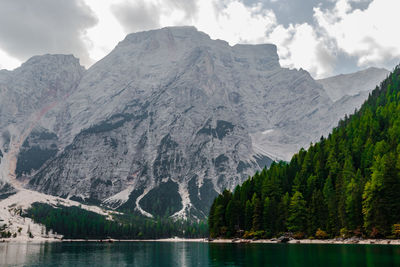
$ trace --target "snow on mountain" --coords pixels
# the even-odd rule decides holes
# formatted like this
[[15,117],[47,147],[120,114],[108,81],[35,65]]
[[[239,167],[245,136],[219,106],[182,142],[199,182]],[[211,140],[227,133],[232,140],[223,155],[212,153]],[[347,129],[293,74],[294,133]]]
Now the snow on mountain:
[[[37,96],[24,100],[24,113],[13,109],[12,105],[1,107],[0,123],[3,136],[1,147],[4,155],[0,164],[3,176],[15,182],[37,191],[70,199],[140,213],[146,216],[163,215],[184,218],[204,218],[215,195],[226,187],[232,189],[239,183],[274,160],[287,159],[301,147],[307,147],[310,142],[327,133],[348,110],[354,110],[353,97],[360,99],[367,96],[353,95],[335,102],[330,98],[325,86],[317,82],[304,70],[281,69],[275,45],[230,45],[226,42],[213,39],[192,27],[173,27],[127,35],[112,52],[85,72],[74,59],[64,65],[62,60],[49,60],[38,73],[31,71],[41,69],[32,66],[46,62],[48,56],[33,58],[13,72],[0,72],[0,94],[9,94],[19,88],[19,94],[34,92]],[[11,104],[19,101],[7,96]]]

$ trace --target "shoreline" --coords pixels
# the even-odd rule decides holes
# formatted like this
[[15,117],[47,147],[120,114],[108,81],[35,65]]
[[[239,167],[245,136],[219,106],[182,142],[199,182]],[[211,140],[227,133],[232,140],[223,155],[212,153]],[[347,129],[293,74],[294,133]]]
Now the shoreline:
[[376,245],[400,245],[400,239],[359,239],[355,238],[343,239],[327,239],[323,240],[315,239],[292,239],[286,242],[281,242],[276,239],[261,239],[257,240],[241,239],[218,239],[210,240],[207,238],[174,238],[152,239],[102,239],[65,239],[43,238],[24,239],[18,238],[0,238],[0,243],[48,243],[59,242],[66,243],[79,242],[102,243],[138,242],[182,242],[205,243],[225,244],[229,243],[236,244],[336,244],[341,245],[345,244]]
[[260,239],[256,240],[240,239],[218,239],[208,242],[211,243],[251,243],[258,244],[262,243],[267,244],[336,244],[340,245],[349,244],[356,244],[367,245],[371,244],[386,245],[400,245],[400,239],[366,239],[351,238],[347,239],[322,239],[324,240],[318,239],[292,239],[285,242],[281,242],[276,239]]

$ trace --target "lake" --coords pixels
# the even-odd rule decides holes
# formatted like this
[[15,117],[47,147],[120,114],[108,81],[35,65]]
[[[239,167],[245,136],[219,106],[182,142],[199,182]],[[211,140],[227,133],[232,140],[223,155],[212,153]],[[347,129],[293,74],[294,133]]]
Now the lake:
[[264,266],[322,266],[326,267],[333,266],[400,266],[400,246],[386,245],[353,245],[297,244],[224,244],[185,242],[119,242],[113,243],[73,242],[71,243],[0,243],[0,266],[122,266]]

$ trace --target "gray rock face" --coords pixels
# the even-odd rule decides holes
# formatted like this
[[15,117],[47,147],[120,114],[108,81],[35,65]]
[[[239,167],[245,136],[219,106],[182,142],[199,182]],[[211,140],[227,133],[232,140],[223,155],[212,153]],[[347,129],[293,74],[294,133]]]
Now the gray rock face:
[[344,97],[349,96],[355,96],[361,93],[370,92],[386,78],[389,73],[389,71],[385,69],[375,68],[369,68],[355,73],[335,76],[324,79],[318,80],[316,81],[321,84],[332,101],[337,101]]
[[15,173],[17,162],[17,157],[23,144],[34,128],[42,128],[41,124],[46,125],[51,124],[50,120],[42,120],[43,116],[63,100],[69,96],[76,88],[84,72],[84,68],[79,64],[79,60],[70,55],[45,55],[33,57],[21,66],[13,71],[0,70],[0,149],[2,152],[0,156],[0,180],[9,186],[15,177]]
[[[159,215],[186,218],[204,218],[215,195],[225,188],[231,189],[258,170],[278,159],[287,159],[302,146],[306,147],[310,143],[329,131],[345,113],[343,107],[354,109],[351,101],[332,102],[322,85],[318,83],[304,70],[281,69],[275,45],[240,45],[230,46],[224,41],[212,40],[206,35],[191,27],[174,27],[128,35],[110,54],[86,71],[78,65],[74,68],[48,67],[61,73],[56,87],[57,95],[66,95],[42,112],[29,131],[19,137],[22,141],[14,150],[18,152],[17,175],[19,181],[29,181],[28,187],[45,193],[137,212],[147,216]],[[22,159],[34,158],[40,154],[39,161],[24,166]],[[32,101],[40,107],[48,106],[49,101],[39,98]],[[0,72],[0,80],[11,75],[17,75],[12,72]],[[37,79],[38,74],[32,72],[32,80]]]
[[52,162],[38,172],[30,182],[32,188],[51,194],[104,203],[116,207],[128,200],[135,204],[130,209],[136,209],[148,216],[155,208],[141,209],[141,204],[146,206],[146,196],[158,187],[170,181],[177,185],[175,195],[177,205],[170,207],[169,215],[204,217],[207,213],[209,201],[224,187],[232,188],[257,170],[271,163],[271,159],[253,149],[248,128],[263,128],[263,120],[257,113],[258,106],[264,102],[259,96],[265,97],[266,93],[261,86],[272,75],[291,77],[295,72],[300,86],[313,80],[306,74],[286,70],[287,74],[281,74],[275,46],[269,45],[252,46],[242,45],[231,47],[225,42],[213,40],[192,28],[170,28],[161,30],[130,35],[109,55],[86,72],[77,89],[59,109],[64,110],[61,121],[67,123],[58,127],[66,130],[59,133],[60,140],[74,139]]
[[50,104],[66,97],[76,88],[82,76],[84,69],[79,64],[79,60],[70,55],[45,55],[43,56],[35,56],[30,59],[20,67],[12,71],[0,70],[0,121],[2,128],[7,125],[27,121],[29,116]]

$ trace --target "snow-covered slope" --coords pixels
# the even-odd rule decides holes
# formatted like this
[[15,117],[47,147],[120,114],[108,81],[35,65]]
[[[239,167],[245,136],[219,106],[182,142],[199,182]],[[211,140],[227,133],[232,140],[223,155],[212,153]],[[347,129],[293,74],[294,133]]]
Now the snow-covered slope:
[[[68,68],[66,83],[66,97],[53,102],[39,100],[41,109],[34,108],[32,113],[43,110],[33,118],[26,119],[27,123],[15,123],[27,131],[18,130],[18,144],[11,154],[8,148],[3,157],[5,176],[18,177],[16,183],[29,182],[28,187],[44,193],[141,213],[147,216],[158,215],[198,218],[206,216],[214,196],[224,188],[232,188],[249,176],[275,159],[287,159],[302,146],[306,146],[328,132],[347,111],[354,109],[353,102],[345,99],[335,102],[331,100],[321,84],[317,83],[305,70],[281,69],[275,45],[230,45],[226,42],[213,39],[192,27],[173,27],[127,35],[110,54],[86,71]],[[0,72],[0,80],[14,74],[14,72]],[[12,144],[3,138],[2,150]],[[19,161],[12,166],[11,161],[17,157]],[[38,74],[32,74],[31,80],[37,79]],[[9,129],[14,123],[5,123]],[[62,68],[52,67],[56,71]]]

